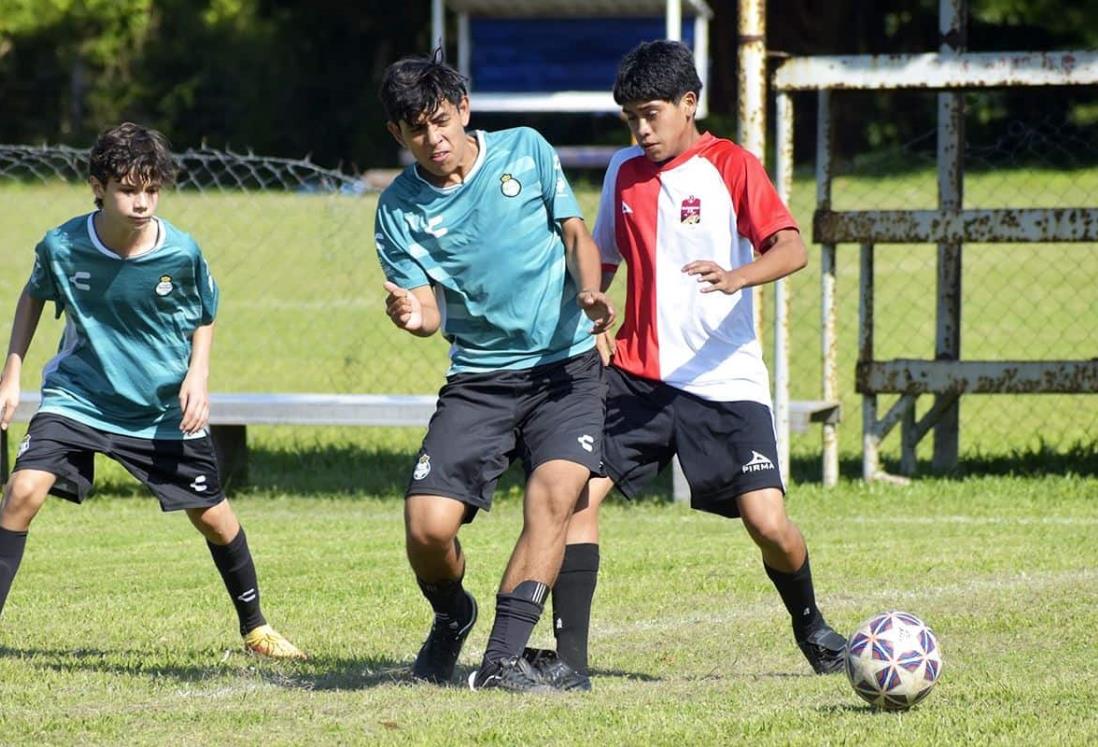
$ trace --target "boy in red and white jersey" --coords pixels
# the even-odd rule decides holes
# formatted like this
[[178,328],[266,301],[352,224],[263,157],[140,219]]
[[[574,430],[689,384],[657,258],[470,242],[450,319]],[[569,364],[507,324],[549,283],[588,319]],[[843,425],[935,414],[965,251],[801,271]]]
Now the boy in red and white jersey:
[[[753,287],[787,276],[806,265],[806,251],[797,226],[758,159],[734,143],[697,130],[695,115],[701,86],[689,48],[679,42],[659,41],[638,45],[621,62],[613,91],[638,145],[617,152],[606,173],[594,235],[602,256],[604,290],[623,259],[629,268],[625,318],[615,340],[605,336],[600,347],[609,366],[603,477],[590,480],[588,506],[573,515],[564,562],[552,595],[559,658],[582,676],[587,674],[587,632],[599,561],[597,510],[614,485],[627,496],[633,496],[677,454],[690,487],[692,508],[739,519],[762,552],[764,566],[791,616],[796,641],[817,674],[841,670],[846,640],[829,626],[817,608],[804,537],[786,515],[772,416],[768,375],[754,327]],[[555,658],[542,651],[540,661],[546,669]]]

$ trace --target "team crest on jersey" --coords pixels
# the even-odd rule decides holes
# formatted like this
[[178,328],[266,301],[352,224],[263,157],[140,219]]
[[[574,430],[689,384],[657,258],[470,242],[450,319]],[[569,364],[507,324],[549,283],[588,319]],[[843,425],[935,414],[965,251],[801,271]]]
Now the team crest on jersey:
[[163,297],[168,295],[173,291],[174,287],[171,276],[169,275],[161,275],[158,283],[155,288],[156,295]]
[[31,436],[27,435],[21,442],[18,448],[16,457],[17,459],[20,457],[29,449],[31,441]]
[[430,473],[431,469],[430,459],[429,455],[425,454],[419,458],[413,473],[413,479],[418,480],[422,480]]
[[693,225],[701,222],[701,203],[700,199],[692,195],[681,201],[680,218],[682,224],[687,225]]
[[508,197],[515,197],[519,195],[522,189],[521,183],[510,174],[505,172],[500,178],[501,185],[500,188],[502,193]]

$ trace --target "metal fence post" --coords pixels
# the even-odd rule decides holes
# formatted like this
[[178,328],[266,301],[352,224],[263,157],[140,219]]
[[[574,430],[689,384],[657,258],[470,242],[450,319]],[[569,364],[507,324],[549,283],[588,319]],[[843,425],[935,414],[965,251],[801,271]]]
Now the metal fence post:
[[[836,306],[836,245],[832,243],[821,244],[821,344],[822,366],[822,398],[826,401],[839,401],[837,361]],[[817,210],[830,210],[832,198],[832,134],[831,91],[822,89],[818,95],[816,175],[817,189]],[[824,423],[822,427],[823,481],[824,486],[834,486],[838,480],[839,465],[838,452],[838,423]]]
[[[939,93],[938,98],[938,133],[937,144],[939,209],[943,211],[961,211],[963,203],[964,93]],[[936,360],[960,360],[961,336],[962,241],[938,243],[937,275],[938,295],[937,300],[935,354]],[[957,466],[959,451],[959,400],[945,410],[934,429],[933,469],[947,472]],[[955,54],[965,50],[966,0],[940,0],[939,7],[940,12],[941,54]]]

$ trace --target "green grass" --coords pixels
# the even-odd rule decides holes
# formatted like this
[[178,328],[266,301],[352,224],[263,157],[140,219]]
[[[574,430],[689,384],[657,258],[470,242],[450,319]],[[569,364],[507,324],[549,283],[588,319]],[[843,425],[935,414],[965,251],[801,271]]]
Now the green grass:
[[[738,525],[657,501],[608,505],[604,515],[603,559],[592,638],[595,692],[587,696],[521,698],[412,685],[404,674],[429,622],[403,557],[400,494],[421,433],[414,429],[251,429],[251,484],[234,499],[257,557],[268,617],[314,656],[310,663],[281,665],[242,655],[228,603],[202,542],[180,515],[164,517],[119,466],[99,461],[99,496],[82,508],[51,500],[33,527],[26,560],[0,623],[0,743],[531,744],[1096,744],[1094,632],[1098,627],[1098,566],[1092,548],[1098,527],[1098,462],[1093,439],[1098,423],[1093,397],[985,397],[963,400],[961,470],[949,479],[923,479],[905,488],[844,480],[834,491],[818,487],[818,432],[795,437],[790,512],[809,537],[821,606],[843,632],[883,608],[907,608],[931,622],[945,647],[945,677],[926,703],[907,714],[877,714],[861,704],[841,677],[809,677],[754,548]],[[184,193],[167,195],[161,214],[192,232],[204,247],[224,292],[211,386],[216,391],[427,392],[440,385],[446,344],[399,334],[382,317],[380,278],[371,242],[374,198]],[[974,357],[1092,357],[1098,344],[1098,259],[1093,246],[973,247],[966,249],[965,352]],[[883,247],[877,261],[880,356],[928,355],[932,344],[933,247]],[[4,329],[31,264],[30,249],[45,229],[89,207],[84,188],[0,184],[0,327]],[[973,204],[1096,204],[1098,169],[1053,174],[1023,170],[972,175],[967,186]],[[469,584],[487,610],[520,521],[518,476],[507,474],[498,508],[462,532],[470,560]],[[859,472],[859,401],[851,387],[856,338],[857,262],[852,246],[839,251],[840,365],[846,421],[840,432],[843,474]],[[792,279],[792,383],[795,397],[819,396],[818,259]],[[885,178],[841,178],[835,187],[838,207],[930,206],[934,181],[928,171]],[[60,331],[56,321],[44,320],[26,368],[24,389],[32,389]],[[802,225],[809,225],[813,187],[799,179],[793,207]],[[486,614],[461,660],[462,671],[474,665],[490,626]],[[598,195],[588,188],[579,195],[590,216]],[[656,497],[668,494],[666,479],[652,488]],[[534,642],[551,642],[543,624]]]
[[[841,676],[813,677],[791,640],[785,615],[741,526],[674,505],[610,503],[604,512],[603,559],[591,644],[595,691],[588,695],[521,697],[412,684],[405,673],[428,625],[428,611],[404,565],[399,502],[374,496],[256,490],[235,500],[257,558],[268,617],[314,657],[304,665],[261,662],[240,652],[232,612],[201,540],[180,515],[159,516],[152,499],[103,495],[83,507],[50,501],[34,525],[25,561],[0,626],[0,741],[6,744],[249,744],[805,744],[1093,744],[1098,736],[1093,694],[1098,682],[1093,633],[1098,623],[1098,568],[1089,549],[1098,526],[1095,479],[1053,477],[927,480],[906,488],[845,482],[835,491],[805,485],[792,493],[788,507],[809,538],[821,606],[843,632],[875,612],[896,607],[915,611],[935,628],[945,652],[945,677],[926,703],[905,714],[877,714],[859,701]],[[512,489],[495,509],[462,532],[470,563],[467,583],[487,609],[522,516]],[[459,662],[463,674],[476,664],[491,625],[485,614]],[[552,641],[543,623],[534,634],[536,644]],[[260,467],[279,456],[260,453]]]

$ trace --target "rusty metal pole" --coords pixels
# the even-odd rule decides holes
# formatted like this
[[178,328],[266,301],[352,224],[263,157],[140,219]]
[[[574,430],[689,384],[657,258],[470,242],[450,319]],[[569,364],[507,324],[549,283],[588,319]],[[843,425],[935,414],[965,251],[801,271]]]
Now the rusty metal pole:
[[[737,41],[738,85],[738,143],[765,163],[766,103],[766,51],[765,28],[765,0],[738,0],[738,37]],[[763,338],[762,287],[754,288],[755,300],[755,318],[756,336],[761,342]]]
[[[964,97],[962,93],[940,93],[938,97],[938,128],[937,149],[939,210],[961,212],[963,204]],[[938,243],[937,284],[938,289],[935,358],[939,360],[960,360],[961,346],[962,241]],[[957,467],[959,447],[959,401],[945,409],[934,430],[933,467],[935,471],[947,471]],[[963,52],[965,48],[967,0],[939,0],[941,42],[940,53],[944,55]]]
[[[821,244],[821,328],[822,398],[829,402],[839,402],[837,354],[836,271],[837,258],[836,243]],[[818,92],[817,137],[816,154],[817,210],[830,210],[832,199],[832,162],[833,134],[830,91],[825,89]],[[829,487],[837,484],[839,467],[838,448],[838,423],[823,423],[822,428],[823,485]]]
[[[789,369],[789,306],[788,287],[785,280],[778,280],[774,286],[775,319],[774,324],[774,415],[778,446],[779,464],[782,476],[788,481],[790,474],[790,449],[789,444],[790,422]],[[784,203],[789,206],[793,182],[793,121],[794,117],[792,97],[788,92],[780,92],[776,98],[776,152],[775,171],[777,192]]]

